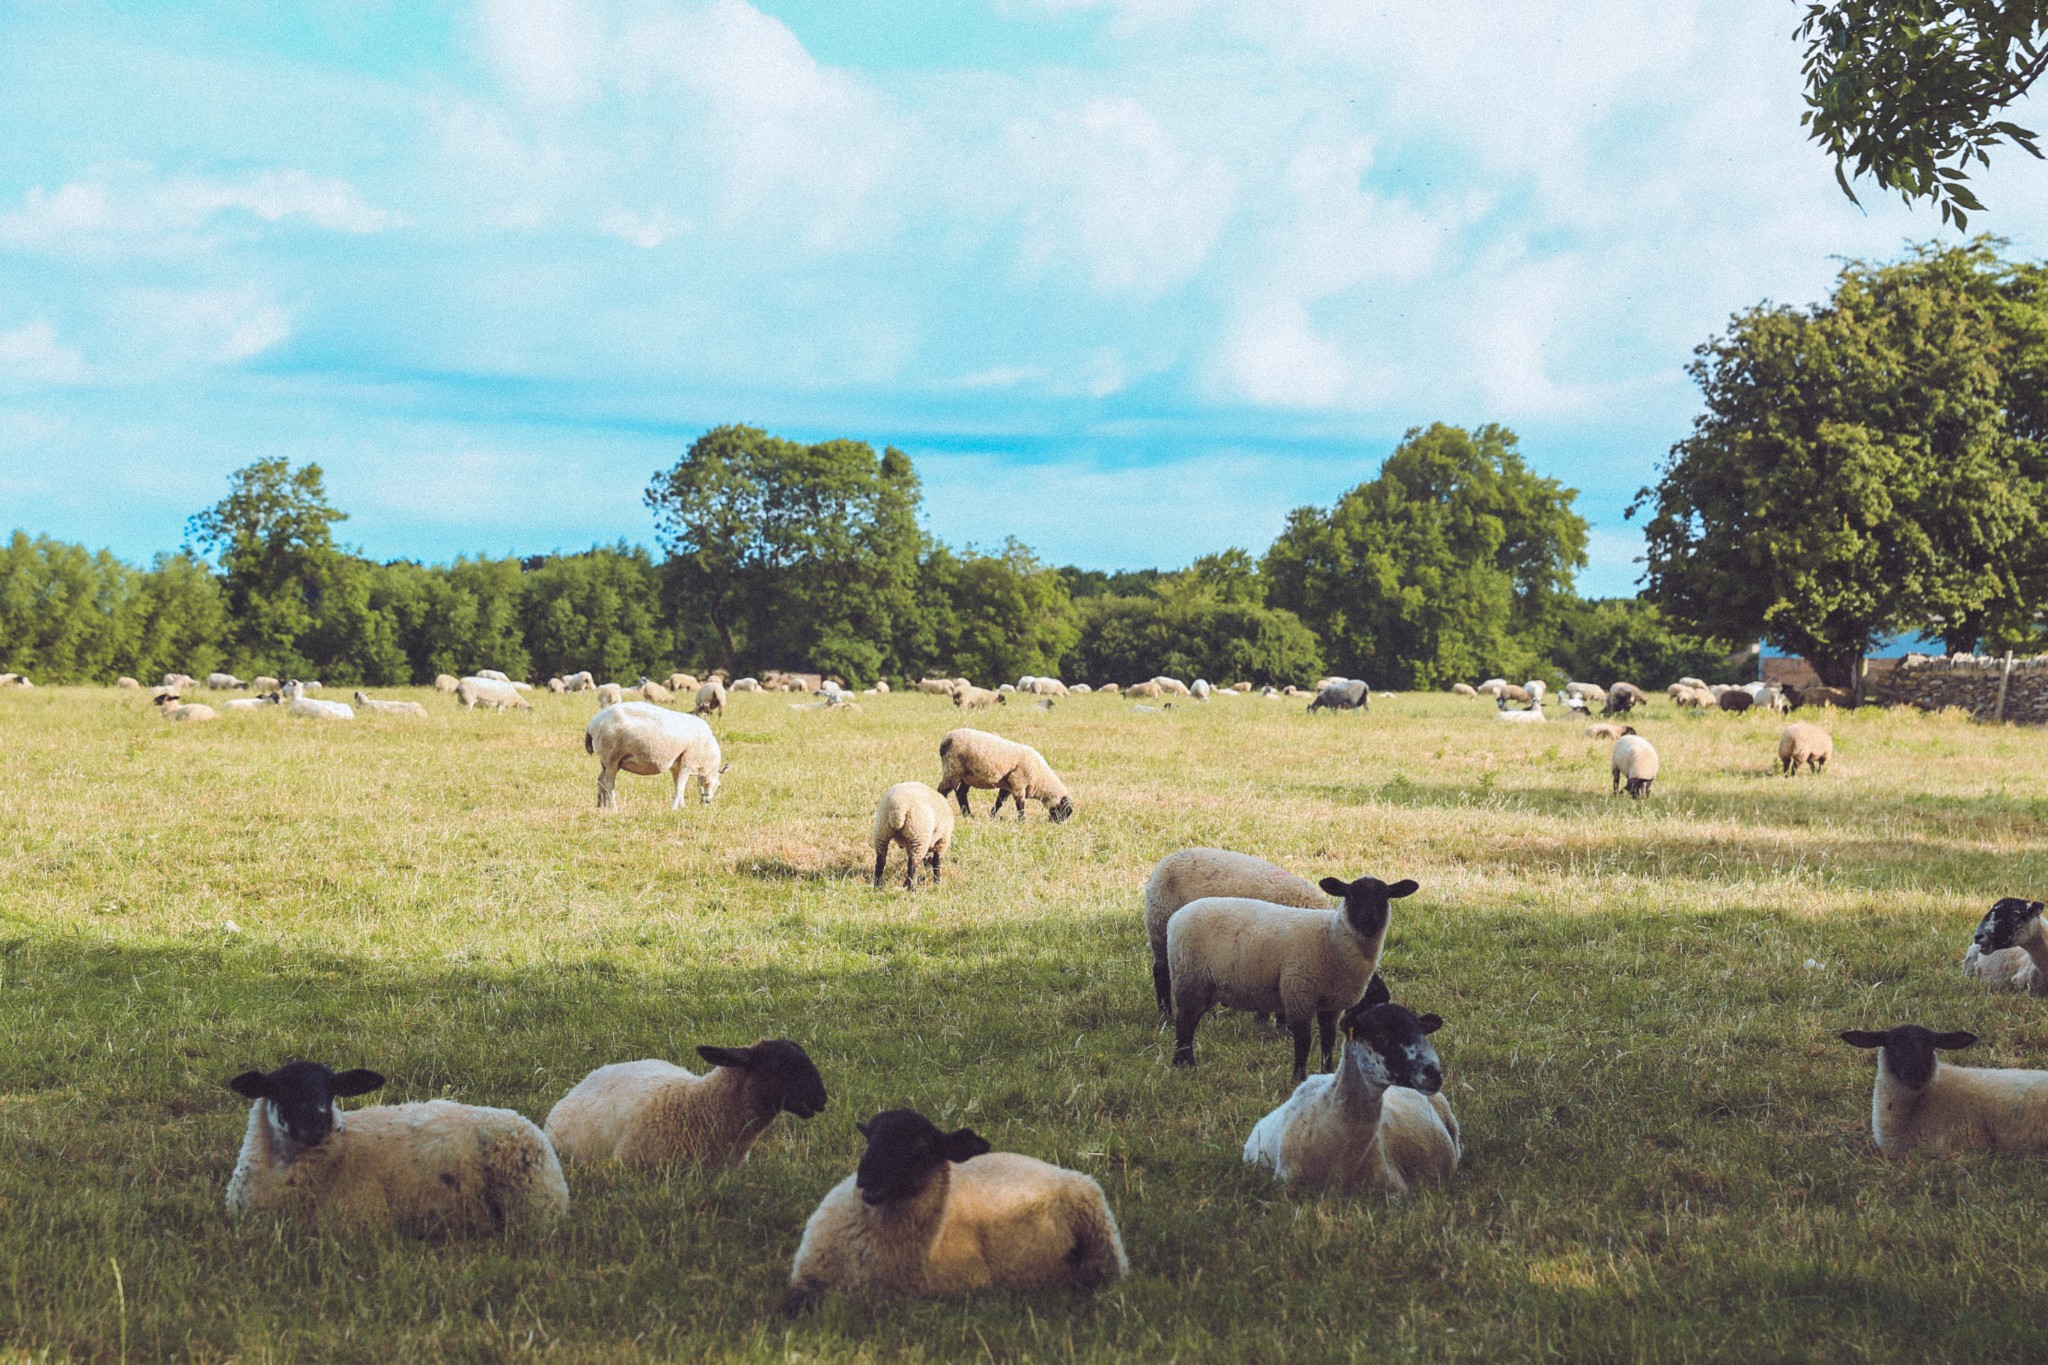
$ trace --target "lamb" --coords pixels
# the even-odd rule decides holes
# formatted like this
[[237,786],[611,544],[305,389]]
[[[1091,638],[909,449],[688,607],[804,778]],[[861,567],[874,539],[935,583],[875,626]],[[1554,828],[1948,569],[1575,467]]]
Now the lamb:
[[713,1168],[744,1164],[754,1143],[784,1111],[806,1121],[826,1109],[828,1092],[817,1069],[801,1045],[785,1039],[767,1039],[743,1048],[700,1046],[696,1053],[714,1068],[701,1077],[662,1059],[607,1064],[592,1071],[553,1106],[544,1123],[545,1133],[561,1156],[583,1162],[614,1162],[647,1169],[680,1165]]
[[1649,794],[1651,786],[1659,771],[1660,759],[1653,745],[1646,738],[1632,732],[1617,739],[1611,754],[1611,795],[1620,792],[1624,787],[1632,799],[1640,799]]
[[160,713],[167,721],[184,722],[212,721],[218,719],[218,715],[212,707],[200,703],[180,704],[180,698],[174,693],[166,693],[155,698],[156,704],[161,708]]
[[1442,1068],[1429,1038],[1443,1023],[1434,1013],[1420,1016],[1395,1003],[1370,1003],[1371,995],[1343,1014],[1344,1057],[1334,1075],[1305,1078],[1287,1101],[1257,1122],[1244,1147],[1244,1162],[1270,1169],[1276,1181],[1347,1195],[1363,1190],[1397,1197],[1416,1187],[1443,1183],[1453,1174],[1461,1154],[1461,1132],[1442,1090]]
[[1168,956],[1168,924],[1175,912],[1192,901],[1214,897],[1237,897],[1278,905],[1328,911],[1330,898],[1315,885],[1261,858],[1221,849],[1197,847],[1171,852],[1154,867],[1144,891],[1144,922],[1152,952],[1155,992],[1161,1020],[1172,1019],[1171,975]]
[[1637,733],[1632,726],[1604,722],[1587,725],[1583,731],[1584,736],[1590,739],[1613,740]]
[[1311,1019],[1318,1022],[1324,1067],[1331,1065],[1335,1015],[1361,999],[1376,968],[1390,919],[1390,901],[1412,895],[1419,887],[1412,879],[1389,884],[1368,876],[1348,883],[1331,876],[1319,882],[1323,891],[1345,902],[1340,910],[1287,907],[1244,897],[1211,897],[1193,901],[1176,912],[1168,922],[1168,955],[1176,1023],[1175,1066],[1193,1066],[1195,1028],[1214,1005],[1285,1014],[1294,1041],[1294,1081],[1305,1078]]
[[452,675],[442,673],[437,675],[434,684],[435,688],[442,693],[456,693],[459,686],[459,679]]
[[1370,691],[1366,682],[1359,680],[1338,680],[1323,684],[1307,708],[1309,715],[1320,709],[1339,710],[1370,710]]
[[480,705],[488,706],[501,713],[507,708],[531,710],[530,703],[508,683],[475,676],[462,678],[455,689],[456,700],[468,711]]
[[955,689],[951,697],[956,707],[965,710],[981,709],[997,705],[1007,705],[1007,697],[1000,692],[970,686]]
[[373,699],[360,689],[354,693],[354,702],[357,707],[372,713],[410,716],[424,718],[427,714],[426,709],[418,702]]
[[370,1092],[384,1085],[384,1077],[363,1069],[336,1072],[318,1063],[297,1060],[269,1073],[251,1070],[229,1081],[231,1089],[252,1101],[244,1142],[226,1194],[227,1213],[236,1220],[267,1211],[334,1220],[377,1228],[398,1224],[424,1232],[547,1231],[567,1212],[569,1196],[556,1153],[540,1130],[517,1112],[440,1100],[360,1109],[343,1115],[335,1100]]
[[998,817],[1005,797],[1013,801],[1019,820],[1024,817],[1023,801],[1034,798],[1046,806],[1051,822],[1062,823],[1073,814],[1073,803],[1067,789],[1037,749],[984,731],[958,727],[942,737],[939,748],[943,771],[936,790],[942,795],[956,797],[962,813],[972,817],[969,795],[970,789],[994,789],[999,791],[990,818]]
[[700,715],[723,714],[727,698],[726,689],[718,679],[713,678],[700,685],[695,694],[695,713]]
[[1828,732],[1820,726],[1806,722],[1797,722],[1785,727],[1780,736],[1777,751],[1783,775],[1789,777],[1803,765],[1809,773],[1818,775],[1832,756],[1832,740]]
[[1965,1048],[1979,1040],[1967,1031],[1937,1033],[1909,1023],[1884,1031],[1848,1030],[1838,1036],[1857,1048],[1881,1049],[1872,1108],[1872,1129],[1877,1148],[1889,1157],[1923,1146],[1945,1153],[1980,1150],[2026,1153],[2048,1150],[2048,1071],[1959,1067],[1943,1064],[1935,1052]]
[[954,828],[953,805],[940,793],[922,782],[909,781],[896,784],[885,792],[875,812],[871,841],[875,858],[874,885],[880,889],[890,846],[901,846],[906,853],[905,890],[913,889],[918,865],[928,862],[934,884],[941,879],[943,855],[949,847]]
[[642,674],[638,689],[640,696],[646,701],[652,703],[666,703],[673,700],[673,691]]
[[830,1190],[810,1217],[792,1265],[786,1311],[797,1312],[822,1293],[836,1290],[858,1295],[950,1295],[982,1288],[1031,1289],[1058,1286],[1092,1290],[1129,1273],[1118,1226],[1098,1182],[1085,1175],[1019,1154],[993,1152],[989,1142],[968,1128],[945,1133],[915,1110],[895,1108],[855,1126],[868,1143],[856,1171]]
[[248,688],[249,684],[230,673],[222,672],[214,672],[209,674],[206,685],[209,690],[239,690]]
[[354,710],[347,704],[304,697],[305,685],[294,680],[286,684],[283,694],[287,714],[295,717],[328,720],[354,720]]
[[1980,921],[1962,963],[1965,976],[1993,985],[2009,985],[2033,995],[2048,995],[2048,933],[2044,933],[2041,921],[2044,903],[2009,897],[1998,900]]
[[668,771],[675,778],[671,811],[682,808],[687,779],[696,778],[700,804],[711,805],[729,763],[723,763],[719,743],[707,723],[697,716],[670,711],[647,702],[620,702],[603,707],[586,728],[586,752],[599,758],[598,809],[608,812],[618,809],[614,783],[620,770],[650,777]]
[[1499,721],[1513,723],[1539,723],[1547,721],[1540,701],[1533,701],[1527,710],[1512,710],[1507,708],[1507,699],[1504,695],[1500,700],[1495,719]]

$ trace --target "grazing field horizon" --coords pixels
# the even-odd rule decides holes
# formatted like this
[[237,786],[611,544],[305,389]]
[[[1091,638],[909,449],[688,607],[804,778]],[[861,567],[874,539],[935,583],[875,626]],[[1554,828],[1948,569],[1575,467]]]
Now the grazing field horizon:
[[[1869,1138],[1873,1059],[1834,1035],[1907,1022],[1980,1034],[1958,1063],[2034,1067],[2048,1059],[2048,1001],[1979,987],[1957,969],[1972,927],[1993,900],[2048,884],[2048,733],[1913,712],[1799,713],[1831,729],[1836,755],[1823,776],[1777,777],[1778,716],[1677,712],[1661,697],[1632,721],[1663,755],[1649,799],[1609,797],[1608,749],[1571,720],[1502,726],[1487,702],[1402,693],[1361,714],[1306,716],[1301,702],[1238,697],[1151,714],[1104,695],[962,715],[939,696],[864,696],[860,714],[794,708],[781,694],[736,694],[715,726],[730,764],[715,804],[669,811],[670,780],[620,777],[618,814],[597,811],[587,696],[532,694],[533,713],[465,713],[432,689],[387,689],[430,714],[318,723],[269,710],[168,725],[139,693],[52,686],[0,695],[7,800],[0,809],[0,1355],[30,1359],[1091,1360],[2037,1359],[2048,1352],[2048,1263],[2032,1212],[2048,1194],[2048,1162],[2004,1156],[1879,1158]],[[570,1216],[552,1237],[503,1241],[342,1234],[263,1218],[231,1226],[221,1205],[248,1111],[225,1081],[299,1057],[386,1074],[372,1104],[441,1097],[514,1108],[536,1120],[594,1066],[770,1037],[800,1041],[823,1073],[830,1106],[809,1123],[783,1115],[737,1171],[648,1173],[569,1165]],[[1396,903],[1382,968],[1398,1001],[1445,1018],[1436,1040],[1467,1145],[1453,1183],[1400,1201],[1296,1195],[1241,1164],[1245,1135],[1290,1092],[1286,1036],[1227,1011],[1202,1025],[1195,1071],[1176,1070],[1154,1007],[1140,897],[1154,862],[1192,844],[1253,852],[1306,876],[1416,878],[1420,893]],[[1098,1179],[1120,1223],[1133,1274],[1095,1295],[1001,1293],[776,1312],[805,1217],[861,1155],[854,1121],[900,1105]],[[977,793],[936,888],[871,887],[870,815],[892,782],[938,780],[940,735],[966,723],[1036,745],[1074,792],[1074,818],[988,821],[993,793]]]

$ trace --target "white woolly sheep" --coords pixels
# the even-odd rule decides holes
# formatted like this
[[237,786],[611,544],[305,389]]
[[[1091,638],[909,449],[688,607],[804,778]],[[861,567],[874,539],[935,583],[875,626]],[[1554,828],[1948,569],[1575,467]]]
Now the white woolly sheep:
[[952,804],[937,791],[923,782],[907,781],[893,785],[884,794],[875,812],[870,840],[875,859],[874,886],[881,887],[890,846],[900,846],[906,854],[905,890],[913,889],[918,865],[928,862],[934,884],[941,879],[943,855],[949,847],[955,824]]
[[117,689],[128,690],[139,690],[142,686],[137,679],[125,675],[118,678],[115,685]]
[[827,1107],[827,1089],[803,1047],[789,1040],[771,1039],[743,1048],[700,1046],[696,1052],[714,1068],[701,1077],[662,1059],[607,1064],[590,1072],[549,1111],[543,1128],[561,1156],[582,1162],[613,1162],[648,1168],[673,1166],[726,1167],[745,1162],[755,1142],[784,1111],[806,1121]]
[[1484,681],[1474,689],[1476,694],[1498,697],[1510,686],[1504,678],[1495,677]]
[[1479,695],[1476,689],[1468,684],[1461,682],[1452,685],[1449,689],[1450,694],[1465,698],[1472,698]]
[[1649,793],[1660,766],[1660,756],[1648,739],[1638,734],[1630,733],[1617,740],[1611,753],[1611,795],[1625,789],[1631,798],[1640,799]]
[[1708,684],[1702,679],[1689,675],[1680,678],[1673,686],[1704,690],[1708,690]]
[[287,683],[282,693],[287,715],[303,718],[326,720],[354,720],[354,711],[348,704],[304,697],[305,685],[294,679]]
[[763,690],[759,681],[752,677],[743,677],[728,684],[728,690],[735,693],[742,692],[757,692]]
[[1777,753],[1783,775],[1789,777],[1803,765],[1809,773],[1819,775],[1832,755],[1832,740],[1828,732],[1820,726],[1806,722],[1797,722],[1785,727],[1779,738]]
[[1197,701],[1206,701],[1210,699],[1213,689],[1206,679],[1197,677],[1190,686],[1189,691],[1191,696]]
[[481,705],[489,706],[499,713],[508,708],[531,710],[530,703],[507,683],[477,677],[462,678],[454,691],[456,698],[466,711]]
[[1129,1273],[1120,1233],[1099,1183],[1085,1175],[1016,1153],[994,1153],[987,1141],[966,1127],[946,1134],[915,1110],[897,1109],[879,1113],[857,1128],[868,1142],[857,1170],[827,1193],[808,1220],[792,1266],[786,1311],[797,1311],[818,1295],[832,1290],[858,1295],[950,1295],[980,1289],[1097,1288]]
[[248,688],[249,684],[230,673],[222,672],[214,672],[209,674],[206,684],[209,690],[239,690]]
[[452,675],[442,673],[437,675],[434,684],[435,688],[442,693],[455,693],[458,689],[460,680]]
[[568,691],[567,685],[560,676],[555,676],[548,679],[546,686],[550,694],[563,695]]
[[958,708],[965,710],[984,709],[988,707],[1007,704],[1007,698],[1001,691],[970,687],[957,687],[952,694],[953,703]]
[[675,783],[671,811],[682,808],[687,779],[696,778],[700,803],[708,806],[715,797],[722,774],[730,765],[723,762],[718,741],[706,722],[694,715],[674,712],[646,702],[620,702],[602,708],[586,728],[586,752],[599,758],[598,809],[609,811],[618,809],[615,791],[616,775],[621,770],[646,777],[671,772]]
[[1122,694],[1127,698],[1136,699],[1147,699],[1158,698],[1164,696],[1164,690],[1156,683],[1148,681],[1135,684],[1124,690]]
[[1634,727],[1607,722],[1587,725],[1582,733],[1587,739],[1614,740],[1636,733]]
[[1185,684],[1176,679],[1163,675],[1154,677],[1151,681],[1167,694],[1185,697],[1191,695],[1191,689]]
[[2044,932],[2041,918],[2044,908],[2043,902],[2009,897],[1998,900],[1980,921],[1963,961],[1964,976],[1993,985],[2008,985],[2034,995],[2048,995],[2048,932]]
[[317,1063],[295,1061],[267,1074],[251,1070],[231,1080],[231,1089],[253,1101],[242,1148],[225,1197],[228,1215],[236,1220],[258,1213],[294,1214],[366,1227],[400,1226],[424,1232],[546,1231],[567,1212],[569,1197],[559,1162],[546,1137],[528,1120],[512,1110],[471,1106],[442,1100],[341,1111],[335,1100],[379,1089],[384,1077],[366,1070],[335,1072]]
[[503,683],[510,685],[512,681],[508,675],[501,671],[493,669],[476,669],[473,676]]
[[1851,1030],[1839,1034],[1842,1040],[1858,1048],[1881,1049],[1872,1108],[1872,1133],[1879,1151],[1891,1157],[1922,1146],[1944,1153],[1980,1150],[2020,1153],[2048,1151],[2048,1071],[1959,1067],[1943,1064],[1936,1050],[1957,1050],[1977,1042],[1977,1036],[1966,1031],[1939,1033],[1911,1024],[1881,1031]]
[[951,695],[956,685],[952,679],[931,678],[918,680],[916,690],[922,693],[934,695]]
[[701,684],[696,676],[687,672],[678,671],[671,674],[666,681],[666,686],[674,693],[695,693]]
[[277,691],[281,689],[283,683],[278,678],[267,675],[260,675],[251,680],[250,686],[256,691],[267,692]]
[[1419,887],[1412,879],[1389,884],[1368,876],[1347,883],[1331,876],[1320,881],[1321,889],[1345,903],[1337,910],[1290,907],[1239,897],[1213,897],[1193,901],[1172,915],[1168,925],[1168,952],[1176,1031],[1174,1066],[1194,1066],[1193,1037],[1202,1018],[1218,1003],[1238,1010],[1284,1013],[1294,1042],[1293,1076],[1297,1084],[1306,1074],[1311,1019],[1318,1024],[1324,1068],[1331,1064],[1335,1015],[1360,1000],[1376,968],[1390,919],[1390,900],[1412,895]]
[[651,703],[666,703],[673,700],[673,691],[643,675],[637,689],[641,698]]
[[1070,695],[1079,696],[1090,695],[1094,690],[1089,684],[1077,683],[1068,688]]
[[588,670],[564,674],[562,680],[567,691],[572,692],[593,691],[597,689],[598,685],[594,677]]
[[1037,749],[978,729],[960,728],[948,732],[938,745],[943,769],[937,789],[941,795],[956,797],[962,813],[972,817],[969,795],[971,789],[995,789],[998,793],[990,818],[998,817],[1005,798],[1013,801],[1019,819],[1024,818],[1024,800],[1033,798],[1046,806],[1051,822],[1060,824],[1073,814],[1073,804],[1068,790]]
[[252,711],[281,704],[282,700],[281,694],[273,692],[268,694],[244,698],[229,699],[223,702],[223,709],[238,711]]
[[199,686],[197,679],[185,674],[172,672],[165,674],[162,679],[162,686],[176,690],[181,689],[191,689]]
[[1508,697],[1504,695],[1500,699],[1495,718],[1499,721],[1511,723],[1546,723],[1547,718],[1539,701],[1533,701],[1527,709],[1521,710],[1508,709],[1507,705]]
[[155,702],[161,709],[160,713],[167,720],[178,722],[193,722],[218,720],[218,715],[212,707],[199,703],[180,704],[180,698],[175,694],[164,694],[155,698]]
[[360,689],[354,692],[354,704],[368,712],[380,714],[401,715],[425,718],[428,713],[422,704],[416,702],[373,699]]
[[695,713],[701,715],[723,714],[727,698],[726,689],[718,679],[713,678],[700,685],[695,693]]
[[1344,1056],[1334,1074],[1305,1078],[1284,1103],[1263,1117],[1253,1129],[1242,1152],[1245,1163],[1270,1169],[1277,1181],[1347,1195],[1363,1191],[1399,1196],[1412,1189],[1445,1182],[1453,1174],[1461,1154],[1461,1130],[1441,1090],[1442,1070],[1430,1037],[1443,1023],[1435,1014],[1419,1016],[1401,1005],[1373,1001],[1383,986],[1343,1014]]
[[1146,885],[1143,902],[1144,922],[1152,954],[1155,992],[1161,1020],[1172,1019],[1171,975],[1168,958],[1167,929],[1173,913],[1194,900],[1217,897],[1234,897],[1293,907],[1328,910],[1331,898],[1314,884],[1259,857],[1220,849],[1197,847],[1171,852],[1155,866]]

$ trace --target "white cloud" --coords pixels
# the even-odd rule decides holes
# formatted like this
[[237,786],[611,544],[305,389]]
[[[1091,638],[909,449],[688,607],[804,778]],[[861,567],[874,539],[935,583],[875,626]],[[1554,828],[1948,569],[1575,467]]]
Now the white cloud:
[[59,343],[56,328],[45,319],[35,319],[11,330],[0,332],[0,383],[10,382],[35,386],[77,383],[87,376],[88,368],[78,350]]
[[1317,407],[1333,402],[1344,390],[1350,370],[1339,344],[1314,328],[1305,306],[1297,301],[1274,301],[1250,306],[1234,321],[1222,346],[1221,365],[1235,394],[1256,403],[1276,406]]
[[352,184],[338,178],[313,176],[300,170],[267,171],[235,179],[184,174],[166,180],[147,166],[123,165],[97,169],[52,191],[39,186],[28,189],[20,208],[0,214],[0,247],[49,248],[82,241],[102,244],[172,238],[190,240],[237,210],[272,224],[297,218],[323,230],[352,234],[380,233],[403,223],[399,215],[372,207]]
[[279,344],[291,334],[291,322],[285,311],[252,285],[235,288],[149,289],[134,291],[129,297],[129,312],[144,337],[144,348],[154,347],[166,362],[209,365],[232,364],[247,360]]
[[550,108],[564,108],[592,98],[598,91],[605,36],[600,18],[578,0],[482,0],[479,18],[484,55],[501,79],[525,100]]
[[606,210],[599,218],[599,230],[644,250],[652,250],[691,230],[690,220],[659,209],[644,213],[620,208]]

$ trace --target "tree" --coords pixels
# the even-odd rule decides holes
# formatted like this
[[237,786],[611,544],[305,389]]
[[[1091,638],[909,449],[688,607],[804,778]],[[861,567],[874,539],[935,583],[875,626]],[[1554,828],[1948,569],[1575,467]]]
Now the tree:
[[1063,676],[1084,681],[1130,683],[1163,674],[1185,678],[1206,677],[1223,686],[1241,679],[1258,684],[1308,684],[1322,674],[1321,648],[1315,636],[1293,613],[1238,602],[1188,601],[1151,595],[1093,597],[1079,603],[1079,636],[1063,665]]
[[1345,493],[1331,509],[1297,508],[1263,561],[1268,603],[1294,612],[1320,639],[1330,667],[1384,686],[1428,688],[1456,679],[1532,668],[1557,611],[1573,599],[1571,572],[1585,563],[1587,523],[1571,509],[1577,492],[1527,469],[1512,431],[1491,424],[1472,432],[1437,423],[1408,433],[1374,479]]
[[222,572],[230,621],[234,629],[233,656],[238,668],[313,674],[315,663],[301,652],[300,643],[315,627],[325,594],[337,572],[339,556],[330,528],[347,516],[327,503],[320,466],[312,463],[294,471],[285,459],[260,460],[233,473],[228,497],[188,521],[190,541],[211,556]]
[[1604,684],[1624,680],[1655,689],[1683,676],[1727,677],[1740,647],[1729,641],[1701,637],[1681,631],[1656,604],[1637,598],[1611,598],[1577,602],[1561,615],[1550,650],[1550,659],[1567,678]]
[[1938,205],[1944,220],[1964,228],[1968,212],[1984,208],[1967,186],[1968,167],[1989,165],[1989,149],[2005,140],[2041,158],[2035,133],[1998,116],[2027,93],[2048,66],[2048,0],[1831,0],[1809,4],[1798,35],[1807,41],[1804,65],[1809,136],[1832,154],[1842,191],[1855,201],[1849,175],[1868,176],[1908,201],[1925,200]]
[[1062,573],[1040,564],[1028,549],[1011,539],[999,555],[957,554],[941,544],[932,546],[921,565],[919,598],[930,613],[934,639],[931,658],[907,660],[906,673],[919,674],[934,670],[948,676],[966,676],[989,685],[1027,675],[1056,675],[1080,632]]
[[[664,621],[661,608],[661,574],[646,549],[622,542],[571,556],[558,556],[511,584],[518,616],[506,622],[507,650],[517,647],[522,667],[529,656],[537,674],[556,675],[586,670],[630,683],[643,675],[664,679],[680,660],[675,631]],[[479,638],[485,640],[493,595],[478,585],[474,595],[480,603]]]
[[1629,513],[1648,507],[1648,592],[1683,628],[1724,639],[1766,638],[1807,658],[1825,683],[1850,686],[1860,659],[1877,641],[1900,630],[1933,625],[1957,648],[1968,648],[1993,611],[2022,612],[2042,591],[2026,572],[2038,540],[2044,474],[2040,444],[2015,436],[2006,416],[2004,358],[2013,350],[1991,298],[1968,282],[1979,264],[1968,251],[1927,249],[1897,266],[1847,265],[1830,302],[1807,310],[1763,305],[1736,316],[1725,335],[1700,347],[1690,371],[1703,390],[1707,409],[1665,462],[1657,488],[1641,490]]

